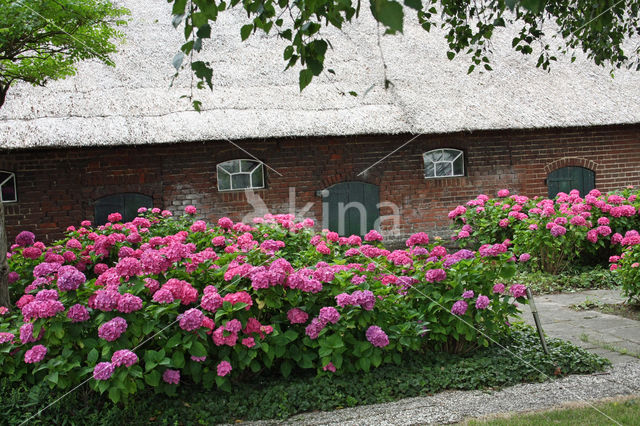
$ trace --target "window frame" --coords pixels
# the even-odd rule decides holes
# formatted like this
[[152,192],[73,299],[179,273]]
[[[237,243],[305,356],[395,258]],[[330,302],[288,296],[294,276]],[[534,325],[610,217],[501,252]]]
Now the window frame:
[[[423,175],[425,179],[436,179],[447,178],[462,177],[466,176],[465,172],[464,151],[454,148],[438,148],[422,153],[423,163]],[[453,160],[442,161],[438,161],[428,160],[433,164],[434,170],[434,176],[427,176],[426,172],[427,158],[428,155],[435,153],[439,151],[452,151],[458,154]],[[446,163],[451,165],[452,174],[448,175],[437,175],[437,170],[436,165],[440,163]],[[456,174],[455,171],[454,164],[460,157],[462,161],[462,174]]]
[[[17,185],[17,181],[15,173],[7,170],[0,170],[0,172],[9,173],[8,177],[2,181],[0,181],[0,202],[4,204],[5,203],[17,203],[18,201]],[[13,181],[14,199],[5,201],[2,195],[2,189],[4,185],[11,181],[12,179]]]
[[[264,167],[264,162],[255,159],[239,158],[237,159],[233,159],[221,162],[216,165],[216,176],[217,190],[220,192],[242,191],[248,189],[262,189],[266,188],[266,179]],[[240,162],[239,169],[242,170],[242,161],[249,161],[255,163],[259,163],[255,167],[246,172],[239,171],[239,172],[232,173],[222,167],[224,165],[236,161]],[[235,188],[233,186],[233,181],[232,177],[236,175],[249,175],[249,187]],[[229,177],[229,189],[220,189],[220,179],[219,177],[221,172],[227,174]],[[254,185],[253,176],[257,169],[261,169],[262,181],[262,185],[258,186]]]

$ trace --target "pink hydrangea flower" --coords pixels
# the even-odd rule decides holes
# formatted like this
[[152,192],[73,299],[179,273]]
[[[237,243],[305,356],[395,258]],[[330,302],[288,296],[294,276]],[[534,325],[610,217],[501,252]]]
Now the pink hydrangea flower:
[[511,294],[514,298],[524,297],[526,294],[526,286],[525,286],[521,284],[513,284],[510,288],[509,290]]
[[320,309],[319,315],[319,319],[325,323],[330,323],[335,324],[340,319],[340,315],[339,313],[335,308],[331,307],[324,307]]
[[48,350],[45,346],[41,345],[37,345],[32,348],[26,351],[24,357],[24,361],[29,364],[36,363],[42,361],[46,355]]
[[475,307],[480,310],[485,309],[489,306],[490,303],[490,299],[486,296],[482,295],[479,295],[476,301]]
[[316,251],[321,254],[326,255],[330,254],[331,252],[330,248],[323,242],[320,242],[316,247]]
[[305,329],[305,334],[311,339],[316,339],[319,335],[320,332],[324,329],[325,325],[321,320],[317,318],[313,318],[311,322]]
[[330,362],[325,366],[323,367],[323,371],[327,371],[336,372],[336,367],[332,364],[334,363]]
[[518,260],[523,263],[529,261],[531,257],[532,256],[528,253],[525,253],[521,254]]
[[180,380],[180,370],[168,369],[163,373],[162,379],[163,377],[163,381],[169,384],[179,384]]
[[462,297],[464,299],[470,299],[474,297],[474,291],[472,290],[468,290],[463,292]]
[[14,271],[10,271],[8,275],[8,283],[11,284],[17,281],[20,277],[18,273]]
[[79,304],[75,304],[68,309],[67,317],[71,319],[74,323],[87,321],[90,318],[89,313],[85,306]]
[[117,310],[123,313],[130,313],[142,309],[143,303],[141,298],[129,293],[125,293],[119,297],[117,306]]
[[467,302],[463,300],[457,300],[453,305],[451,311],[452,314],[457,315],[463,315],[466,313],[468,306]]
[[566,234],[567,231],[566,228],[560,225],[555,225],[550,228],[550,232],[554,237],[558,237]]
[[24,249],[22,253],[23,257],[30,259],[38,259],[42,254],[42,252],[39,248],[35,247],[28,247]]
[[13,342],[15,338],[15,335],[11,333],[7,332],[0,332],[0,344],[8,343],[9,342]]
[[203,220],[199,220],[195,222],[190,226],[191,233],[192,232],[194,233],[199,232],[206,232],[206,222],[202,221]]
[[233,221],[227,217],[223,217],[218,220],[218,224],[221,228],[226,229],[231,229],[233,226]]
[[379,232],[375,230],[370,230],[365,236],[365,241],[383,241],[383,237]]
[[138,358],[135,353],[126,349],[122,349],[124,350],[119,350],[115,352],[112,356],[111,362],[115,367],[122,366],[130,367],[138,362]]
[[98,290],[95,294],[95,298],[93,302],[93,306],[89,305],[91,308],[101,310],[105,312],[109,312],[113,310],[117,307],[119,298],[121,294],[114,290]]
[[366,334],[367,339],[373,346],[380,347],[384,347],[389,344],[389,340],[387,335],[379,326],[373,325],[367,329]]
[[242,340],[241,344],[248,348],[251,348],[255,346],[255,341],[253,337],[249,337],[242,339]]
[[98,336],[103,339],[109,341],[114,341],[118,339],[127,329],[128,325],[125,319],[120,317],[116,317],[111,320],[101,325],[98,330]]
[[170,303],[174,301],[175,299],[172,294],[168,289],[161,288],[161,289],[155,292],[153,296],[152,300],[158,303]]
[[288,311],[287,316],[287,317],[292,324],[302,324],[307,322],[308,318],[308,314],[302,310],[298,308],[293,308]]
[[28,231],[22,231],[16,236],[15,241],[18,246],[25,247],[33,245],[35,241],[35,236],[32,232]]
[[122,220],[122,216],[120,213],[116,212],[114,213],[109,214],[107,218],[109,222],[113,223],[118,222]]
[[503,198],[507,197],[510,195],[510,191],[507,189],[502,189],[497,192],[498,197]]
[[69,291],[76,290],[82,284],[87,280],[84,274],[76,269],[74,266],[67,265],[61,266],[58,270],[58,277],[57,284],[61,291]]
[[217,369],[217,375],[221,377],[223,377],[227,375],[232,371],[232,367],[230,363],[227,361],[222,361],[218,364]]
[[434,282],[439,282],[445,280],[447,275],[446,273],[447,272],[442,269],[431,269],[426,272],[425,277],[426,281],[433,283]]
[[[411,235],[408,240],[407,238],[406,245],[408,247],[412,247],[416,245],[427,245],[429,242],[429,237],[426,233],[422,232]],[[458,206],[463,208],[466,213],[466,208],[462,207],[464,206]]]
[[191,205],[187,205],[184,210],[186,214],[192,215],[196,214],[197,210],[195,206]]

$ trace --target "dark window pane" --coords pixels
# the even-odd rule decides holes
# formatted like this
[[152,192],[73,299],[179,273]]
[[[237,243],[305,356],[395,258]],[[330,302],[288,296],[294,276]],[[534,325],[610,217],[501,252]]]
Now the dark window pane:
[[252,187],[256,188],[260,188],[264,186],[263,172],[263,168],[261,167],[257,167],[253,172],[251,175],[252,177]]
[[435,162],[441,161],[443,158],[443,151],[441,150],[436,150],[429,153],[430,156],[432,161]]
[[434,163],[430,161],[427,161],[425,164],[425,177],[435,177],[434,170]]
[[232,175],[232,189],[236,190],[237,189],[242,189],[249,188],[250,186],[250,179],[249,174],[234,174],[236,175]]
[[441,163],[436,163],[436,176],[441,177],[447,176],[451,176],[453,173],[452,164],[448,162],[439,162]]
[[443,155],[442,157],[443,161],[454,161],[456,158],[460,153],[459,151],[455,150],[444,150]]
[[12,172],[2,171],[0,173],[0,201],[5,202],[13,202],[17,201],[16,186],[16,181],[15,176]]
[[241,171],[244,172],[249,172],[253,170],[258,164],[257,162],[248,160],[242,160]]
[[230,190],[231,188],[231,179],[230,175],[223,170],[219,169],[217,176],[218,180],[218,189],[221,190]]
[[235,173],[240,172],[240,161],[238,160],[231,160],[233,161],[228,161],[221,164],[220,165],[222,168],[232,174]]
[[464,163],[463,156],[461,155],[454,161],[453,166],[454,175],[464,175]]

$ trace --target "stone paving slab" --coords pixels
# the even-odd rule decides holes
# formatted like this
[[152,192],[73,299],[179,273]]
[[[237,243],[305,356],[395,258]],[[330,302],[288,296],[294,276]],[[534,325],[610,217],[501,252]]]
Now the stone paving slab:
[[[596,311],[576,311],[568,307],[572,305],[579,304],[586,300],[599,301],[606,303],[620,303],[626,300],[618,290],[589,290],[582,292],[536,296],[534,298],[543,329],[547,335],[568,340],[575,344],[590,350],[609,359],[614,363],[623,363],[631,361],[634,357],[620,353],[621,349],[633,354],[640,354],[640,322],[614,315],[607,314]],[[524,306],[523,311],[523,318],[528,324],[535,325],[529,306]],[[584,342],[585,337],[589,342]]]

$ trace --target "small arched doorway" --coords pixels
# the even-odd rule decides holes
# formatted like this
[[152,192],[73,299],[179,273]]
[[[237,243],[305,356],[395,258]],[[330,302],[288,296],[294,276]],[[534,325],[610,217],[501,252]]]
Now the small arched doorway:
[[323,203],[323,227],[336,232],[343,236],[356,235],[364,236],[370,229],[375,229],[379,216],[379,186],[363,182],[352,181],[339,183],[331,186],[321,192]]
[[568,193],[572,190],[575,189],[579,190],[581,196],[583,197],[590,191],[595,188],[595,172],[584,167],[572,166],[557,169],[549,173],[547,180],[549,198],[553,198],[560,192]]

